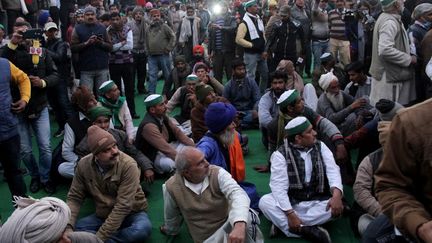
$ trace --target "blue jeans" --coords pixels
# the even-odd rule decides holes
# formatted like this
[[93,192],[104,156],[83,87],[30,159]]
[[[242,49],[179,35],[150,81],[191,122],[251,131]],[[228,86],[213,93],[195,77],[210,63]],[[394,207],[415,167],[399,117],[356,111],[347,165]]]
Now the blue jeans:
[[107,69],[96,70],[88,71],[81,71],[80,78],[80,85],[84,85],[88,87],[90,91],[94,92],[94,93],[97,97],[97,93],[98,89],[102,83],[109,80],[110,78],[109,71],[108,67]]
[[[39,117],[31,119],[20,115],[18,127],[21,140],[21,158],[24,163],[29,171],[32,178],[40,178],[41,183],[46,183],[50,177],[50,169],[51,165],[52,155],[50,140],[50,125],[48,109],[46,106],[39,114]],[[39,167],[38,165],[32,151],[32,134],[30,129],[32,129],[36,139],[39,149]]]
[[159,70],[162,70],[163,74],[165,80],[168,80],[170,72],[171,66],[170,56],[169,54],[166,54],[162,55],[149,55],[148,58],[149,71],[148,69],[149,76],[149,80],[147,89],[150,94],[156,94],[157,77]]
[[322,42],[318,41],[312,41],[312,48],[314,63],[313,62],[314,66],[313,69],[316,70],[314,69],[320,68],[321,61],[320,60],[321,55],[327,52],[329,52],[329,42],[327,41]]
[[263,59],[262,60],[261,54],[257,53],[246,53],[245,51],[244,56],[244,60],[248,77],[254,80],[255,80],[255,73],[258,69],[258,71],[260,75],[260,82],[259,84],[260,92],[262,95],[267,87],[268,77],[268,70],[267,61]]
[[[124,220],[117,232],[112,235],[106,242],[143,242],[150,236],[152,227],[149,218],[145,212],[139,212],[137,213],[129,214]],[[105,221],[106,220],[97,217],[94,213],[77,221],[75,228],[76,231],[85,231],[89,232],[96,233]]]

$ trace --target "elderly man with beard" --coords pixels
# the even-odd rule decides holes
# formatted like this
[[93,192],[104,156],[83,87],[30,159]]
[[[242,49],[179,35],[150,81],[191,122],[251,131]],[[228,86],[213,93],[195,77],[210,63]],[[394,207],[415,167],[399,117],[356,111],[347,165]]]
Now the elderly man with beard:
[[331,151],[324,143],[316,139],[317,134],[312,125],[306,117],[300,116],[293,119],[285,126],[286,136],[282,145],[271,155],[271,172],[270,183],[271,193],[263,196],[260,201],[259,206],[263,213],[273,224],[270,235],[274,235],[275,227],[279,228],[287,237],[302,237],[313,242],[331,242],[328,232],[319,226],[342,215],[343,209],[342,199],[343,195],[343,190],[341,176],[339,168],[336,164]]
[[193,47],[201,43],[202,30],[201,23],[201,19],[196,16],[194,8],[191,6],[187,6],[186,16],[182,20],[180,24],[179,29],[177,32],[178,38],[178,42],[181,52],[185,57],[188,63],[192,58],[192,51]]
[[185,57],[183,55],[179,55],[175,57],[174,64],[175,65],[170,74],[168,79],[166,80],[165,80],[162,93],[165,97],[166,99],[170,99],[177,89],[184,85],[186,80],[187,76],[192,73],[192,70],[190,66],[186,61]]
[[150,10],[151,22],[145,33],[145,43],[148,54],[149,76],[149,80],[147,90],[150,94],[155,94],[156,92],[157,77],[159,70],[162,70],[165,81],[169,79],[169,75],[171,66],[170,53],[173,49],[175,45],[176,41],[175,35],[171,28],[161,20],[161,12],[157,9]]
[[240,136],[235,129],[236,125],[234,121],[236,117],[237,113],[236,109],[230,104],[220,102],[216,102],[209,105],[205,113],[205,123],[209,131],[201,138],[196,147],[204,153],[206,160],[210,163],[221,167],[228,171],[236,181],[240,182],[244,180],[245,176],[245,163],[240,142]]
[[230,174],[220,167],[209,164],[204,155],[200,150],[192,147],[186,147],[179,152],[176,158],[177,173],[173,176],[163,185],[164,211],[165,224],[160,229],[162,233],[170,235],[175,235],[179,233],[183,219],[186,223],[194,242],[246,242],[250,243],[254,242],[258,243],[263,242],[262,234],[255,220],[257,215],[249,209],[249,199],[244,191],[233,179]]
[[323,74],[319,80],[319,83],[324,92],[320,97],[318,101],[317,112],[324,117],[325,117],[335,124],[341,131],[344,136],[347,136],[356,130],[356,119],[360,112],[369,107],[368,103],[368,99],[364,97],[354,100],[354,98],[341,90],[337,78],[333,73],[329,72],[330,73]]
[[[112,135],[98,126],[93,125],[89,127],[87,140],[91,153],[80,160],[77,166],[73,180],[67,196],[67,203],[71,211],[71,216],[66,231],[69,232],[73,230],[94,232],[102,241],[129,242],[142,242],[146,240],[151,232],[151,223],[145,211],[147,210],[147,201],[140,184],[140,171],[135,160],[119,150],[117,146],[116,141]],[[81,206],[87,196],[92,197],[95,203],[96,212],[77,221],[78,214]]]

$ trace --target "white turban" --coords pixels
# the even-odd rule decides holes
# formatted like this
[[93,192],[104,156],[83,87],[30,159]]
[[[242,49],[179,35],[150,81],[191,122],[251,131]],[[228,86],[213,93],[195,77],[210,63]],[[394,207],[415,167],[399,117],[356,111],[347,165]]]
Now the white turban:
[[23,243],[32,242],[55,242],[60,238],[66,227],[71,215],[70,209],[65,202],[57,198],[51,197],[46,197],[39,200],[28,198],[16,198],[15,203],[17,208],[0,229],[0,242],[19,242]]
[[338,81],[338,78],[331,72],[329,72],[325,74],[322,74],[318,82],[320,87],[324,90],[322,91],[326,91],[332,81],[334,80]]

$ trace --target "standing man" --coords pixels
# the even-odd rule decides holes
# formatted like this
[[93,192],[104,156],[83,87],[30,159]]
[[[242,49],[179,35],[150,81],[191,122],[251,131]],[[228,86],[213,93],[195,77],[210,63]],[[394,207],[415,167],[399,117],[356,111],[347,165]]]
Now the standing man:
[[[6,179],[12,196],[26,196],[26,186],[19,168],[20,154],[20,138],[18,130],[18,119],[16,114],[23,112],[30,99],[31,85],[30,81],[27,75],[6,59],[0,57],[0,73],[3,73],[0,77],[0,98],[1,96],[0,106],[3,111],[2,114],[3,119],[0,120],[0,155],[1,157],[0,162],[4,169],[4,175]],[[19,89],[20,96],[14,103],[11,93],[11,83],[15,83]]]
[[343,18],[345,14],[346,9],[345,8],[345,0],[336,0],[336,8],[328,12],[328,19],[330,31],[329,33],[330,35],[329,47],[330,51],[334,58],[338,58],[339,56],[339,61],[343,66],[347,65],[351,62],[350,55],[350,42],[347,37],[346,32],[346,26],[345,22]]
[[235,57],[235,48],[236,50],[235,38],[237,26],[235,19],[231,12],[228,9],[226,3],[222,3],[222,9],[221,13],[215,15],[215,18],[210,22],[209,27],[209,41],[208,50],[210,58],[212,59],[214,76],[217,80],[222,81],[224,72],[228,80],[231,76],[231,62]]
[[133,47],[132,51],[133,55],[134,63],[133,67],[134,71],[133,78],[137,80],[137,89],[139,94],[143,94],[147,93],[145,86],[145,82],[147,73],[147,56],[145,48],[145,32],[147,27],[148,27],[144,18],[144,10],[141,6],[136,6],[132,12],[133,21],[129,24],[131,27],[133,35]]
[[109,61],[110,76],[117,86],[121,88],[122,80],[125,88],[125,95],[132,119],[138,119],[139,117],[136,113],[135,109],[134,90],[134,83],[133,56],[132,52],[133,46],[133,34],[129,24],[126,24],[122,21],[119,13],[113,12],[110,16],[110,21],[111,25],[107,28],[108,35],[112,41],[113,48],[110,54]]
[[324,143],[316,139],[317,134],[312,125],[306,117],[300,116],[293,119],[285,126],[286,136],[282,145],[271,155],[271,174],[270,183],[271,193],[263,196],[260,201],[259,206],[265,216],[279,229],[288,237],[302,237],[313,242],[332,242],[328,233],[324,228],[318,226],[342,215],[343,209],[342,199],[343,195],[342,181],[339,168],[336,164],[331,151]]
[[160,229],[162,233],[169,235],[177,235],[180,229],[184,218],[191,236],[195,242],[224,242],[225,239],[231,242],[245,242],[250,243],[254,242],[259,243],[263,242],[262,234],[258,227],[257,222],[252,217],[257,215],[249,209],[250,200],[245,192],[233,179],[230,174],[218,166],[210,165],[200,150],[192,147],[186,147],[179,152],[176,158],[176,163],[177,167],[176,174],[169,179],[163,186],[164,208],[164,215],[165,223]]
[[178,44],[181,49],[181,53],[185,56],[187,62],[191,62],[193,55],[192,50],[194,46],[201,44],[201,35],[202,37],[201,28],[201,19],[196,16],[194,8],[191,6],[187,6],[187,11],[185,16],[180,24],[178,32]]
[[102,24],[98,23],[96,17],[96,8],[88,5],[84,10],[84,23],[76,25],[72,34],[71,47],[71,51],[79,54],[79,69],[81,73],[80,80],[80,85],[86,85],[93,93],[97,94],[97,90],[104,81],[109,80],[109,54],[112,50],[113,46],[105,28]]
[[[305,44],[304,33],[300,22],[296,20],[291,20],[290,15],[290,7],[287,5],[282,6],[278,13],[281,19],[273,24],[271,33],[265,48],[266,52],[269,52],[269,50],[273,53],[271,62],[272,63],[270,71],[274,71],[281,60],[289,60],[293,63],[296,63],[299,55],[304,56]],[[300,40],[301,48],[301,52],[297,54],[297,40]]]
[[248,77],[255,81],[255,73],[258,69],[261,78],[259,84],[260,92],[263,94],[267,86],[268,77],[267,56],[267,52],[265,52],[264,23],[258,14],[258,8],[256,0],[251,0],[243,4],[246,11],[242,21],[238,27],[235,42],[244,48],[244,59]]
[[[40,49],[41,53],[38,58],[34,58],[29,52],[32,44],[32,40],[23,38],[25,32],[29,30],[29,24],[25,22],[14,27],[14,31],[10,43],[2,49],[1,56],[8,59],[27,74],[31,83],[31,97],[25,111],[18,115],[18,129],[21,142],[21,158],[28,169],[32,178],[30,185],[30,191],[33,193],[39,191],[42,185],[46,192],[50,194],[55,192],[55,186],[50,179],[50,172],[52,156],[51,144],[50,125],[48,108],[47,89],[56,85],[59,79],[56,67],[50,56],[44,48]],[[32,135],[35,135],[37,144],[39,149],[39,163],[37,163],[33,154]],[[16,99],[20,99],[16,90],[12,90],[12,96]]]
[[404,2],[401,0],[382,0],[383,12],[378,18],[374,28],[373,36],[372,59],[371,67],[369,71],[372,77],[371,93],[370,98],[371,105],[374,105],[380,99],[388,99],[392,101],[397,102],[403,105],[408,105],[416,99],[415,89],[414,72],[411,66],[417,64],[417,58],[414,53],[410,53],[409,39],[406,31],[401,21],[401,14],[404,8]]
[[298,72],[302,75],[304,71],[308,77],[311,77],[311,72],[310,68],[311,62],[311,45],[310,40],[311,18],[311,8],[305,5],[305,0],[296,0],[294,6],[292,7],[291,14],[292,19],[297,21],[300,23],[300,27],[303,31],[303,39],[299,39],[303,48],[302,56],[304,60],[300,59],[293,61],[293,62],[298,64]]
[[147,90],[150,94],[156,94],[157,77],[159,70],[162,70],[165,81],[168,80],[170,72],[171,64],[170,57],[170,53],[173,49],[176,42],[176,38],[174,33],[172,29],[166,24],[161,20],[161,12],[157,9],[150,10],[151,22],[145,33],[145,43],[148,54],[149,76],[149,81],[148,85]]
[[[116,144],[116,141],[110,133],[93,124],[87,131],[88,136],[87,140],[91,153],[80,160],[76,168],[73,180],[67,196],[67,203],[71,211],[71,216],[65,232],[66,235],[73,230],[82,231],[88,231],[96,234],[102,241],[127,242],[142,242],[146,240],[151,232],[151,223],[146,212],[148,204],[144,193],[140,184],[140,171],[135,160],[119,150]],[[95,204],[96,213],[77,220],[80,209],[87,196],[93,197]]]

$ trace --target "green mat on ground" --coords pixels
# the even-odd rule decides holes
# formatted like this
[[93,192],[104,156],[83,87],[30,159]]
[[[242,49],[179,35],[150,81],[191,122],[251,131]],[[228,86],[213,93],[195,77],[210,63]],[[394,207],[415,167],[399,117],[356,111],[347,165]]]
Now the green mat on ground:
[[[188,232],[185,225],[183,225],[181,232],[177,237],[169,237],[162,235],[159,231],[159,226],[163,224],[163,210],[162,185],[166,179],[157,179],[150,187],[150,193],[148,196],[149,209],[148,210],[149,217],[152,223],[152,236],[145,242],[193,242]],[[256,185],[259,194],[263,195],[270,192],[269,183],[270,173],[262,174],[253,170],[253,166],[267,163],[267,153],[261,142],[261,135],[259,130],[248,130],[243,132],[249,136],[249,154],[245,157],[246,165],[246,180]],[[344,217],[333,221],[325,225],[328,230],[333,241],[342,243],[359,242],[352,232],[348,217]],[[4,223],[13,211],[9,190],[7,185],[4,181],[0,181],[0,215]],[[260,215],[261,223],[260,227],[265,237],[265,242],[285,242],[288,240],[291,242],[308,242],[301,239],[286,238],[282,236],[271,239],[267,238],[270,230],[270,222],[262,215]],[[94,206],[91,199],[87,199],[81,209],[79,217],[85,216],[94,212]],[[145,108],[143,103],[144,95],[137,95],[135,98],[137,113],[143,118],[145,112]],[[57,191],[53,196],[60,198],[65,200],[68,189],[68,185],[58,185]],[[349,201],[352,201],[352,189],[348,187],[344,187],[344,194]],[[42,190],[35,194],[28,193],[31,197],[38,198],[49,196]],[[52,120],[51,135],[57,130],[56,123]],[[59,143],[60,139],[52,138],[52,149]],[[33,149],[37,159],[37,148],[34,140]],[[25,179],[28,186],[30,182],[30,177],[26,175]],[[133,121],[136,126],[140,124],[140,118]],[[160,81],[158,85],[158,90],[160,90],[162,84]]]

